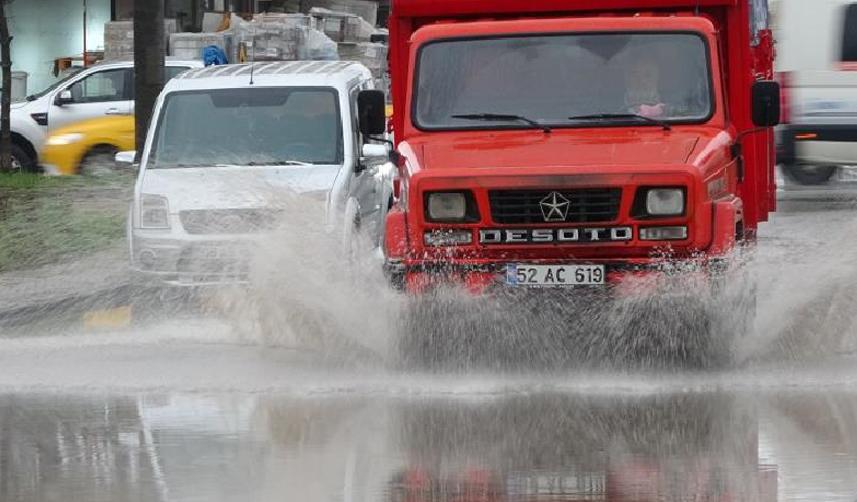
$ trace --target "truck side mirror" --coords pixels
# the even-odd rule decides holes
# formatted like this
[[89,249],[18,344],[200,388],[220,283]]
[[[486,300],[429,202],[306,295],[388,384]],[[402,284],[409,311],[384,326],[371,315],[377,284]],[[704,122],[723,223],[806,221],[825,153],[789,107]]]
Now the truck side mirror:
[[361,133],[365,135],[377,135],[386,133],[386,118],[385,114],[386,104],[384,92],[379,90],[363,90],[358,95],[358,108],[359,128]]
[[772,127],[779,124],[781,115],[780,106],[780,84],[775,81],[756,81],[752,87],[752,118],[753,122],[756,127]]
[[74,101],[72,93],[69,89],[65,89],[58,94],[54,103],[58,106],[63,106],[68,104],[72,104]]

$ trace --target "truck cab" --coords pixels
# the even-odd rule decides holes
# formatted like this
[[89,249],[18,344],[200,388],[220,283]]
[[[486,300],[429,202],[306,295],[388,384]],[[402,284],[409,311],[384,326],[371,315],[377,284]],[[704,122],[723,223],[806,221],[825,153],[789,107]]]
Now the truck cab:
[[413,293],[449,280],[477,291],[498,286],[607,286],[621,282],[626,275],[657,265],[665,249],[674,260],[726,257],[740,241],[751,241],[774,204],[772,127],[779,118],[779,87],[771,80],[773,55],[765,2],[741,0],[532,1],[528,2],[401,0],[393,3],[391,23],[391,59],[394,111],[393,124],[400,160],[398,197],[387,219],[386,244],[387,269],[400,286]]

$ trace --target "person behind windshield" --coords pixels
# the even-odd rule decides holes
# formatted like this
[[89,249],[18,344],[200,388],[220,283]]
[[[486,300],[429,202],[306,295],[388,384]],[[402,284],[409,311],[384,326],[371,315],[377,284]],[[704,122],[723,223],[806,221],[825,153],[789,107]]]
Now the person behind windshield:
[[625,74],[626,94],[625,98],[626,112],[652,118],[664,118],[667,113],[667,105],[661,96],[660,83],[661,75],[660,66],[650,55],[632,59]]
[[639,53],[629,61],[625,76],[626,93],[625,100],[625,112],[656,119],[699,118],[705,116],[709,100],[708,84],[704,77],[708,74],[706,69],[700,67],[700,61],[683,51],[681,46],[660,44],[647,47],[645,52]]

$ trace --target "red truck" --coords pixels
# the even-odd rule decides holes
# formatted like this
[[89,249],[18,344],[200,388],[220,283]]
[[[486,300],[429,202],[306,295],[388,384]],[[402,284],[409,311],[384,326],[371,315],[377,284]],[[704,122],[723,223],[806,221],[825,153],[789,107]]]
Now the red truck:
[[[403,289],[417,296],[440,284],[458,284],[478,294],[501,288],[560,287],[585,287],[616,291],[642,275],[662,273],[665,253],[673,264],[692,260],[703,274],[710,274],[743,243],[749,243],[775,206],[773,129],[780,116],[779,85],[773,81],[774,53],[766,0],[393,0],[389,23],[393,134],[399,171],[393,206],[386,221],[385,253],[388,276]],[[368,135],[385,129],[380,94],[361,96],[361,130]]]

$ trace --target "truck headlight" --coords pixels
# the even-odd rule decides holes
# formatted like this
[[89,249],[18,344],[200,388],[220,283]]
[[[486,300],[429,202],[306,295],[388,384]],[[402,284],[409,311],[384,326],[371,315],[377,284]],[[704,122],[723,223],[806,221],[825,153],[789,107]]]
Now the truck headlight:
[[425,204],[426,220],[434,222],[455,222],[478,221],[478,215],[472,193],[468,192],[435,192],[426,194]]
[[62,146],[72,144],[81,141],[84,137],[84,135],[80,133],[70,133],[66,134],[63,134],[52,136],[45,142],[49,146]]
[[666,188],[664,189],[648,189],[646,196],[646,213],[651,216],[679,216],[685,213],[685,193],[683,189],[677,188]]
[[151,229],[166,229],[170,228],[169,219],[169,211],[168,200],[164,197],[159,195],[143,194],[141,198],[140,223],[142,228]]

